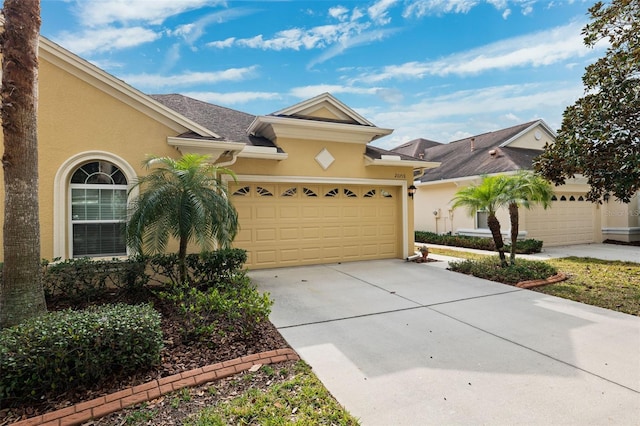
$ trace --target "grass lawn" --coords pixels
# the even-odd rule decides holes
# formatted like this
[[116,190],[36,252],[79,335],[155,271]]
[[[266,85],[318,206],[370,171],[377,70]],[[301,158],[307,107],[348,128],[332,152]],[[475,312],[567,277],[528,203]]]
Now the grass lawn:
[[561,271],[568,275],[568,280],[555,284],[536,288],[535,291],[609,309],[634,315],[640,316],[640,263],[612,261],[607,261],[591,258],[568,257],[560,259],[552,259],[547,261],[555,266]]
[[185,426],[220,426],[233,424],[240,425],[359,425],[358,421],[339,405],[313,373],[308,365],[303,362],[298,362],[295,366],[295,376],[284,382],[273,385],[265,392],[255,388],[250,389],[235,398],[204,409],[193,418],[186,422]]
[[[535,288],[534,291],[634,315],[640,316],[640,263],[612,261],[608,261],[591,258],[568,257],[560,259],[551,259],[546,261],[568,276],[567,280],[559,283]],[[430,249],[430,253],[474,260],[495,254],[487,251],[487,255],[439,248]]]

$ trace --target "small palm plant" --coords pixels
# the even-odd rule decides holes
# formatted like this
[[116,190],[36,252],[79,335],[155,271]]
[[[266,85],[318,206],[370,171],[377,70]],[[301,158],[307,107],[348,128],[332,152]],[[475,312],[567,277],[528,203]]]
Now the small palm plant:
[[462,207],[466,208],[470,216],[474,216],[478,210],[486,210],[488,214],[488,226],[490,230],[503,267],[508,266],[504,251],[504,244],[499,221],[496,216],[496,212],[499,208],[508,205],[508,201],[505,197],[505,193],[508,189],[507,182],[500,176],[483,176],[482,181],[478,184],[472,184],[457,191],[453,200],[452,208]]
[[135,252],[142,253],[144,247],[155,253],[164,252],[171,236],[179,242],[178,260],[180,281],[187,282],[186,259],[188,243],[194,241],[205,251],[213,246],[228,247],[234,239],[238,229],[238,218],[236,210],[229,200],[226,188],[220,178],[220,174],[228,174],[235,179],[235,175],[229,170],[208,163],[209,156],[196,154],[187,154],[178,160],[168,157],[149,156],[143,163],[149,174],[138,179],[133,188],[140,187],[140,195],[132,201],[129,219],[126,230],[127,243]]
[[515,253],[516,245],[519,229],[519,207],[524,207],[528,209],[539,203],[545,210],[551,205],[551,201],[553,194],[553,190],[549,182],[543,178],[529,171],[520,170],[517,174],[508,176],[500,176],[501,179],[505,180],[506,190],[503,196],[507,200],[511,226],[511,237],[510,262],[513,266],[515,262]]

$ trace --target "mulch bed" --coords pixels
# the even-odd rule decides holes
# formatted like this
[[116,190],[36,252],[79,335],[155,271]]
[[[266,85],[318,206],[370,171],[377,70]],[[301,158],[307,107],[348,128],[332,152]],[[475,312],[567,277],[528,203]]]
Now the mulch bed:
[[[122,296],[111,295],[95,303],[98,304],[117,301],[134,303],[149,302],[161,313],[164,344],[159,365],[148,370],[121,377],[114,377],[90,387],[73,389],[60,395],[50,395],[28,404],[22,404],[10,407],[0,407],[0,426],[4,426],[20,420],[67,407],[133,386],[181,372],[252,354],[289,347],[286,341],[269,321],[259,324],[251,335],[229,332],[222,334],[214,334],[207,342],[184,342],[180,328],[180,318],[172,305],[158,299],[152,292],[147,292],[143,295],[139,295],[133,300],[123,300]],[[52,311],[68,307],[66,303],[58,301],[48,302],[48,309]],[[222,318],[219,325],[226,328]]]

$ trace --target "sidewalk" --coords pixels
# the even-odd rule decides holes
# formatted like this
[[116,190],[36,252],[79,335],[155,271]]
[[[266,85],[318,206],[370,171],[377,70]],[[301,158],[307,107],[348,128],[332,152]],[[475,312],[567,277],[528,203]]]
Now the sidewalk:
[[[535,260],[543,260],[573,256],[578,257],[589,257],[598,259],[615,261],[616,260],[640,263],[640,247],[636,246],[632,246],[608,244],[592,244],[573,245],[543,248],[541,253],[528,255],[518,255],[516,257]],[[425,244],[430,248],[435,248],[446,249],[454,251],[468,252],[489,255],[496,253],[482,250],[431,244]],[[455,258],[448,259],[448,256],[434,255],[440,260],[450,260]],[[416,243],[417,246],[423,243]]]

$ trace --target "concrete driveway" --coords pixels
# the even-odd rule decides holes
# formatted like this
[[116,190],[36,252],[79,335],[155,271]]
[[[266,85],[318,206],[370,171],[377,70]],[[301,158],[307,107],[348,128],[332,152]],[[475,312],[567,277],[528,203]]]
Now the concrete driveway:
[[640,318],[450,272],[441,267],[444,262],[418,264],[395,260],[374,261],[254,271],[250,275],[261,291],[270,292],[275,302],[270,318],[289,343],[312,368],[332,394],[364,425],[519,424],[640,425]]

